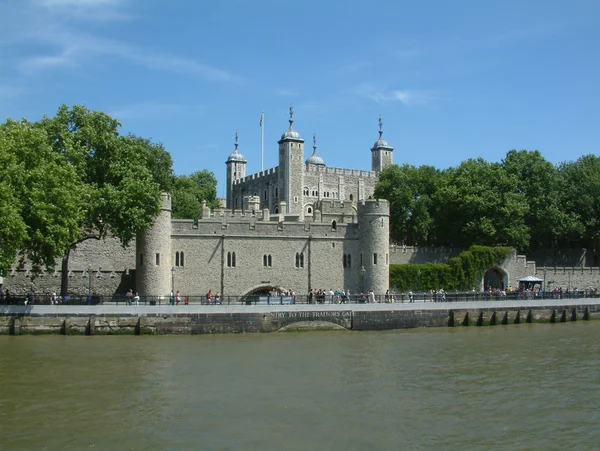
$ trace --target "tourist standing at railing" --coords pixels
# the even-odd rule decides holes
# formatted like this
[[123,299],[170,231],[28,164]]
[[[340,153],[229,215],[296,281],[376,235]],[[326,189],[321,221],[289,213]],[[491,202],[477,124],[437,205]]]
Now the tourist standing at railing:
[[221,305],[221,299],[220,301],[221,295],[219,291],[217,291],[215,297],[215,304],[217,305]]
[[139,305],[140,296],[139,296],[138,292],[136,292],[134,298],[133,297],[134,303],[136,306]]
[[206,295],[208,305],[209,304],[213,303],[212,302],[212,289],[210,289]]
[[131,305],[132,304],[133,296],[133,290],[131,289],[129,289],[126,294],[125,297],[126,297],[126,301],[127,305]]
[[369,303],[375,303],[375,295],[373,290],[371,288],[368,295]]
[[55,305],[58,304],[58,299],[56,291],[54,291],[51,293],[50,300],[51,305]]
[[179,304],[181,300],[181,297],[180,292],[178,289],[176,292],[176,305],[180,305]]

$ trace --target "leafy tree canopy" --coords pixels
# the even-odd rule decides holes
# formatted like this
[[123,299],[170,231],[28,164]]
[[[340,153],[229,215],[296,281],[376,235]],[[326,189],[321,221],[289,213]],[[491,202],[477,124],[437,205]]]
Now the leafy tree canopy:
[[202,201],[205,200],[209,208],[213,208],[217,207],[217,202],[216,198],[217,192],[217,181],[213,173],[206,170],[197,171],[189,175],[173,176],[171,195],[172,193],[172,214],[174,218],[186,219],[195,218],[199,216]]

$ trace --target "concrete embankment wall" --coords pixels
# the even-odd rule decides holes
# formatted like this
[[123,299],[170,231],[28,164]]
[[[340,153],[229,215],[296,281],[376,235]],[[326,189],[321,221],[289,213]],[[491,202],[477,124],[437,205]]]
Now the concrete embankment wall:
[[413,304],[396,306],[376,305],[371,308],[345,308],[339,305],[315,306],[306,306],[302,309],[286,306],[269,309],[251,309],[244,311],[185,312],[180,310],[175,312],[157,311],[136,312],[132,310],[123,313],[111,312],[101,313],[98,309],[88,312],[36,311],[36,307],[26,309],[16,307],[0,310],[0,334],[24,335],[29,334],[100,335],[144,335],[273,332],[277,331],[331,329],[363,331],[370,330],[385,330],[430,327],[457,327],[506,325],[536,323],[559,323],[600,319],[600,303],[594,302],[553,303],[532,306],[497,303],[424,304],[418,307]]

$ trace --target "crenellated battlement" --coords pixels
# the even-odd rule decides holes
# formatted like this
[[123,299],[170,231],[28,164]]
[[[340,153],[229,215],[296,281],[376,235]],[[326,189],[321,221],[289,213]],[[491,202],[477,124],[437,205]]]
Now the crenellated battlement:
[[389,202],[384,199],[366,199],[358,202],[358,215],[374,215],[389,216]]
[[237,185],[251,181],[261,179],[261,178],[274,175],[278,173],[278,167],[273,167],[247,176],[233,181],[233,185]]
[[363,170],[344,168],[312,165],[306,165],[306,171],[310,173],[320,173],[333,174],[355,176],[366,178],[377,178],[379,174],[377,171],[373,171]]

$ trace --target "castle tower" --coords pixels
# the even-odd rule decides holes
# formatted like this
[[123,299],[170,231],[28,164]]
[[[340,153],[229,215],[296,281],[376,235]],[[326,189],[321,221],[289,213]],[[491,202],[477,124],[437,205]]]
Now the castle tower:
[[304,181],[304,141],[298,132],[293,129],[293,112],[292,105],[290,105],[289,120],[289,127],[278,142],[279,146],[279,173],[278,177],[279,195],[279,202],[283,201],[286,202],[286,211],[281,213],[287,213],[298,214],[302,220],[303,216],[303,208],[302,201]]
[[371,150],[372,154],[372,171],[381,171],[385,166],[393,164],[393,149],[382,137],[382,128],[383,126],[382,117],[380,114],[379,121],[379,139],[375,143]]
[[235,134],[235,148],[226,162],[227,167],[226,176],[227,180],[226,197],[226,208],[230,209],[241,208],[241,204],[236,206],[234,200],[234,193],[233,186],[234,182],[244,178],[246,175],[246,166],[247,162],[243,155],[238,151],[238,132],[236,129]]
[[164,192],[161,196],[161,210],[150,228],[139,233],[136,239],[136,289],[140,296],[168,296],[171,291],[171,268],[173,264],[171,256],[171,196]]
[[[365,200],[358,204],[357,214],[359,234],[359,264],[356,269],[359,290],[362,290],[364,281],[364,291],[367,292],[372,289],[375,294],[384,294],[389,287],[389,204],[387,200],[380,199],[376,200]],[[364,266],[364,275],[362,270]]]

